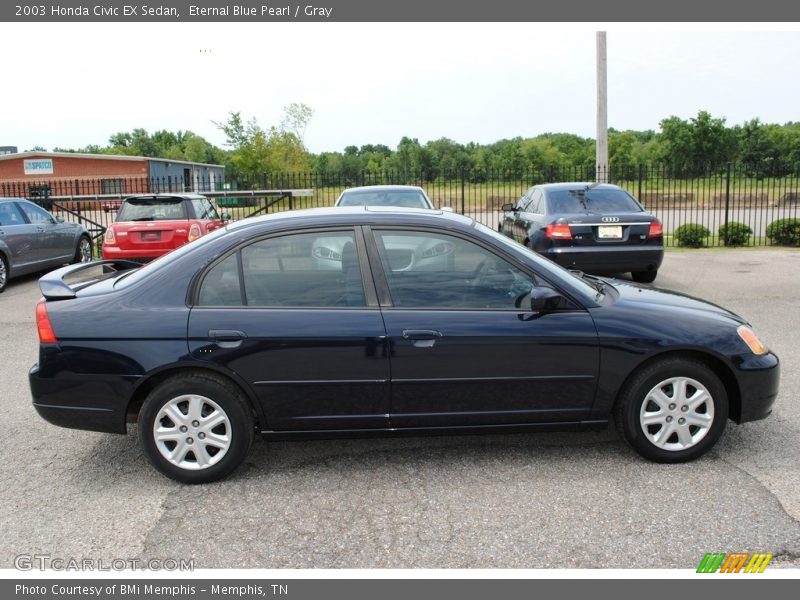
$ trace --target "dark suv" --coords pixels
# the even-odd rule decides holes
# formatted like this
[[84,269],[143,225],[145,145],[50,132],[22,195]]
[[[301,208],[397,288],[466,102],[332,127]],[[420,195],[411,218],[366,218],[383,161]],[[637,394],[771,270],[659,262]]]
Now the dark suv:
[[654,281],[663,259],[663,230],[661,222],[621,187],[609,184],[579,183],[555,183],[531,187],[515,204],[506,204],[501,207],[504,212],[499,231],[565,267],[595,273],[631,272],[634,281],[648,283]]

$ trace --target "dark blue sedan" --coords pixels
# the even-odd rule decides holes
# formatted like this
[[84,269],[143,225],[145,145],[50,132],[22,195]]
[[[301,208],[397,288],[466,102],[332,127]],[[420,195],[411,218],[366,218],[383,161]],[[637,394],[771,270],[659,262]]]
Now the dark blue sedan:
[[763,346],[742,317],[700,300],[619,281],[571,273],[473,220],[446,212],[358,207],[289,212],[232,223],[145,266],[112,260],[63,268],[40,279],[43,297],[36,309],[41,355],[29,374],[34,405],[41,416],[58,426],[121,433],[136,419],[146,454],[161,472],[182,482],[203,483],[226,476],[243,461],[256,432],[275,438],[417,432],[484,432],[606,427],[612,417],[635,450],[652,461],[677,462],[697,458],[716,443],[729,418],[739,423],[769,416],[778,391],[778,359]]

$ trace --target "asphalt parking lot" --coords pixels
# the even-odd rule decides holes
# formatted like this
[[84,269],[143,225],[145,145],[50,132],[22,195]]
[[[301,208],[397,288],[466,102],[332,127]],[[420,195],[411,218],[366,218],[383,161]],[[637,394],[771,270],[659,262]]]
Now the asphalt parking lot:
[[771,418],[741,426],[730,423],[720,443],[706,457],[686,465],[658,465],[641,460],[614,432],[540,434],[255,443],[245,466],[225,481],[200,487],[180,485],[159,475],[144,458],[134,429],[127,437],[56,428],[41,420],[31,407],[26,372],[38,357],[33,307],[39,296],[35,276],[12,281],[0,298],[0,360],[5,443],[0,464],[0,568],[12,568],[17,555],[43,554],[66,559],[194,559],[196,568],[695,568],[706,552],[773,552],[772,566],[800,567],[800,250],[759,250],[668,252],[656,285],[702,297],[742,314],[782,360],[782,390]]

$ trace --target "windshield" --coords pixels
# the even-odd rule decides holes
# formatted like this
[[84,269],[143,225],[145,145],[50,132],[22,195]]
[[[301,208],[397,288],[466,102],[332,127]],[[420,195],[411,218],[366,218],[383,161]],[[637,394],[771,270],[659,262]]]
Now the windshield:
[[423,193],[417,190],[367,190],[363,191],[344,191],[336,206],[391,206],[409,208],[415,208],[430,209],[431,205]]
[[591,285],[580,276],[565,269],[550,260],[543,257],[526,247],[480,223],[476,222],[474,228],[490,236],[496,241],[517,253],[522,253],[534,260],[538,268],[546,278],[556,285],[563,284],[573,289],[576,288],[588,298],[593,300],[597,298],[598,293],[603,293],[595,285]]
[[550,213],[576,213],[589,212],[594,213],[643,212],[641,207],[626,191],[619,189],[588,188],[584,188],[565,190],[552,190],[547,192],[547,199]]
[[131,221],[184,220],[188,218],[182,198],[167,198],[150,197],[146,198],[134,198],[125,200],[117,213],[116,222]]

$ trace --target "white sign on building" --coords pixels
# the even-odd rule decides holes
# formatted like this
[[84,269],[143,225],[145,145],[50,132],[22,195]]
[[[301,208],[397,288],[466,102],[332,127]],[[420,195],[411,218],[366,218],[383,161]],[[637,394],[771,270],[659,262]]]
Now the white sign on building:
[[49,175],[53,174],[53,159],[27,159],[23,161],[24,171],[24,175]]

